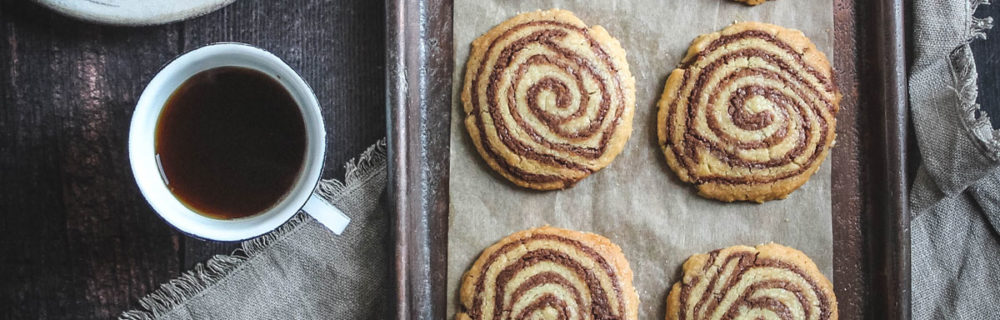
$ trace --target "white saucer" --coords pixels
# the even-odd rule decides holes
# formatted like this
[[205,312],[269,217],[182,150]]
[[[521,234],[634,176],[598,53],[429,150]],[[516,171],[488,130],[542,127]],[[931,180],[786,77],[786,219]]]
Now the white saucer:
[[221,8],[236,0],[35,0],[39,3],[63,14],[86,21],[103,24],[136,26],[162,24],[185,19],[205,14]]

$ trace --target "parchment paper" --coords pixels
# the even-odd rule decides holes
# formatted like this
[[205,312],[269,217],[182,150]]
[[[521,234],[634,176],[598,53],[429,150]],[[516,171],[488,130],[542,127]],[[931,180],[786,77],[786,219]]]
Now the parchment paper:
[[[811,180],[784,200],[771,201],[764,204],[726,203],[700,198],[693,187],[681,182],[669,168],[656,142],[656,104],[668,75],[679,63],[691,41],[698,35],[717,31],[736,21],[761,21],[802,30],[832,62],[833,27],[832,0],[777,0],[753,7],[725,0],[668,0],[590,1],[541,0],[519,1],[491,0],[454,0],[455,72],[453,78],[454,102],[451,121],[450,214],[448,257],[448,316],[453,317],[459,306],[458,289],[463,274],[485,248],[507,235],[520,230],[545,225],[597,233],[609,238],[622,248],[635,274],[634,283],[640,297],[640,319],[664,319],[667,291],[680,277],[680,266],[691,255],[738,244],[753,245],[772,241],[802,250],[816,262],[822,272],[832,281],[831,187],[829,157]],[[517,187],[492,171],[477,153],[464,125],[461,102],[459,98],[471,42],[494,26],[518,13],[558,7],[572,11],[587,24],[604,26],[612,36],[620,40],[636,82],[636,109],[632,135],[623,152],[607,167],[567,190],[539,192]]]

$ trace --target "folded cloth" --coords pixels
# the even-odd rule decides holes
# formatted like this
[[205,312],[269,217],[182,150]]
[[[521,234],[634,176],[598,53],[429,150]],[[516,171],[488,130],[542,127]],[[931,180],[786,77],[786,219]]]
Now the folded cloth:
[[391,247],[387,236],[388,220],[383,199],[387,178],[384,139],[372,146],[356,160],[347,163],[345,183],[327,179],[320,183],[320,193],[351,218],[351,223],[341,235],[337,236],[307,215],[301,212],[277,230],[261,237],[244,242],[241,249],[231,255],[220,255],[167,283],[140,301],[142,309],[124,312],[119,319],[381,319],[391,317],[393,302],[389,301]]
[[913,5],[913,62],[909,79],[910,108],[922,162],[910,194],[911,222],[911,271],[912,313],[914,319],[999,319],[1000,313],[1000,287],[995,284],[1000,277],[1000,171],[1000,134],[992,129],[989,118],[978,109],[977,98],[977,73],[969,43],[975,39],[985,39],[984,31],[992,26],[992,18],[977,18],[972,15],[983,0],[914,0]]

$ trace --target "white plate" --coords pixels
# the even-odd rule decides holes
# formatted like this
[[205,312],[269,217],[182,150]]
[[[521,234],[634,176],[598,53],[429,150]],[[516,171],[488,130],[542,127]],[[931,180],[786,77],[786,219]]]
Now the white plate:
[[96,23],[116,25],[130,25],[135,26],[161,24],[185,19],[205,14],[214,11],[231,3],[236,0],[36,0],[41,4],[63,14],[83,20]]

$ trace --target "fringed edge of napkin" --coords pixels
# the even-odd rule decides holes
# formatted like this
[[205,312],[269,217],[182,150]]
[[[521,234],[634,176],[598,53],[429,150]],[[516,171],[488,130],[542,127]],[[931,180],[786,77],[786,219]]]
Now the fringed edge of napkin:
[[[196,297],[241,267],[243,263],[251,259],[275,242],[305,223],[314,220],[309,216],[300,212],[274,231],[259,237],[242,242],[240,247],[229,255],[217,255],[206,262],[195,265],[193,269],[185,272],[178,277],[163,284],[155,291],[138,300],[142,308],[123,312],[119,319],[134,320],[151,320],[171,311],[188,300]],[[380,169],[386,160],[386,140],[383,138],[371,146],[358,157],[350,160],[344,165],[346,172],[344,182],[334,179],[321,180],[318,194],[330,202],[336,202],[339,196],[352,189],[358,187],[375,169]]]
[[986,39],[986,31],[993,27],[993,17],[986,17],[980,18],[973,15],[980,5],[990,5],[990,0],[969,0],[968,12],[969,16],[968,34],[964,44],[954,49],[949,55],[952,80],[952,89],[958,99],[959,112],[962,116],[961,123],[966,131],[985,155],[994,161],[1000,161],[1000,130],[994,130],[989,117],[976,101],[978,97],[978,76],[971,48],[969,46],[972,41]]

